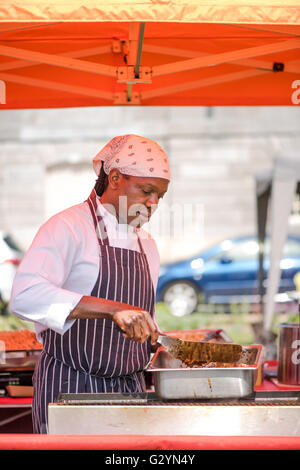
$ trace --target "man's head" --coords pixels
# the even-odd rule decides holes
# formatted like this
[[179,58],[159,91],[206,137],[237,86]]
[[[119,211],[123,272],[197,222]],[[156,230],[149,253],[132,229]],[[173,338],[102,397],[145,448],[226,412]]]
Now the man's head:
[[167,191],[170,178],[170,172],[168,158],[162,148],[155,142],[146,138],[134,135],[126,135],[113,138],[97,155],[92,162],[98,177],[95,187],[97,193],[101,198],[102,203],[113,205],[119,222],[140,226],[147,222],[155,210],[159,201]]

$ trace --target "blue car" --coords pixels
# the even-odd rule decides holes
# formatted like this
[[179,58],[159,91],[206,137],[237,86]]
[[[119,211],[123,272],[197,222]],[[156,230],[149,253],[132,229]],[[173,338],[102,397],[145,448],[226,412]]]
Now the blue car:
[[[193,313],[197,308],[200,297],[204,303],[224,304],[244,302],[258,302],[258,244],[256,236],[244,236],[226,240],[186,260],[160,266],[161,268],[157,288],[157,301],[165,302],[171,309],[174,315],[181,316]],[[294,277],[296,273],[300,271],[300,237],[288,235],[280,265],[281,269],[281,276],[279,292],[295,290]],[[266,237],[265,245],[264,276],[266,280],[269,266],[270,238]]]

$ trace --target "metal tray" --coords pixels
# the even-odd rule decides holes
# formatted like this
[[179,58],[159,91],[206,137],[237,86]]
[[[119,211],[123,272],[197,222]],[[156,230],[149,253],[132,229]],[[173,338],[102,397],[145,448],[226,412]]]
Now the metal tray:
[[[197,341],[201,341],[207,334],[212,333],[216,331],[216,329],[211,329],[205,328],[207,329],[203,329],[183,330],[169,330],[164,332],[167,336],[176,337],[184,340]],[[213,342],[232,343],[233,341],[231,337],[223,330],[221,329],[217,337],[213,339]]]
[[40,356],[42,350],[35,349],[33,350],[20,350],[0,351],[0,369],[9,369],[30,368],[34,368]]
[[152,373],[154,377],[154,385],[156,394],[163,399],[193,399],[238,398],[247,397],[252,395],[254,391],[254,386],[257,378],[258,370],[262,365],[261,359],[262,345],[252,345],[244,347],[248,353],[239,361],[248,364],[248,367],[236,367],[192,368],[188,368],[182,361],[175,359],[168,353],[163,348],[159,348],[148,366],[147,371]]

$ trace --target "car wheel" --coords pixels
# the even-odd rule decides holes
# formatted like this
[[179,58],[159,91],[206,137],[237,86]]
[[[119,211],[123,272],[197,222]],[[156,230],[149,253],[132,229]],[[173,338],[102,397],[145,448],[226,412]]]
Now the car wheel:
[[174,315],[179,317],[192,314],[196,309],[198,304],[199,296],[199,292],[197,288],[191,283],[186,281],[176,281],[166,287],[163,293],[162,299],[169,307]]

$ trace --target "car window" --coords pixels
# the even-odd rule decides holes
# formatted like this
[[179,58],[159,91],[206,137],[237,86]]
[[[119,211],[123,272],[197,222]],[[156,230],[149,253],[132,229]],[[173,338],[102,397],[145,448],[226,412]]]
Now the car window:
[[227,258],[233,261],[248,260],[256,258],[258,254],[258,243],[254,240],[248,240],[233,244],[228,241],[224,242],[225,248],[210,258],[210,261],[220,261],[223,257],[223,259]]
[[300,255],[300,243],[294,240],[287,240],[289,241],[285,244],[284,251],[284,256],[289,257],[299,257]]
[[[258,244],[256,240],[252,239],[248,239],[235,244],[228,240],[223,242],[224,248],[220,251],[214,255],[208,260],[213,261],[219,261],[223,258],[224,259],[229,259],[233,261],[249,260],[257,258],[258,254]],[[287,240],[284,246],[283,257],[287,258],[290,257],[300,257],[300,243],[295,240]],[[270,256],[270,239],[266,239],[264,245],[264,255],[266,258]]]
[[[283,251],[283,257],[300,257],[300,244],[299,242],[295,240],[290,239],[285,242],[285,243]],[[269,256],[270,254],[270,247],[271,249],[270,239],[265,240],[264,252],[265,256]]]

